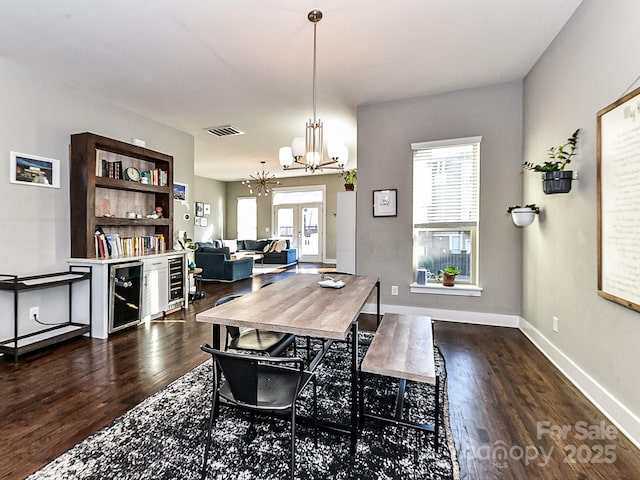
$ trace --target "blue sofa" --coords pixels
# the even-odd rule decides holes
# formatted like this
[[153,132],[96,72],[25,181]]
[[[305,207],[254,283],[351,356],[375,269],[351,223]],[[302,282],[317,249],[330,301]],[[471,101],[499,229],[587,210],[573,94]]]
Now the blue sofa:
[[230,257],[229,248],[225,247],[221,248],[215,247],[207,243],[196,243],[197,249],[195,252],[195,262],[196,266],[203,269],[202,274],[202,280],[214,280],[231,282],[242,279],[251,277],[253,273],[253,264],[254,262],[252,258],[244,258],[233,260]]
[[259,253],[264,255],[263,264],[292,264],[297,262],[297,249],[293,248],[290,248],[289,240],[285,240],[286,244],[286,248],[279,252],[264,252],[264,248],[277,239],[262,239],[258,240],[237,240],[238,251],[245,251]]

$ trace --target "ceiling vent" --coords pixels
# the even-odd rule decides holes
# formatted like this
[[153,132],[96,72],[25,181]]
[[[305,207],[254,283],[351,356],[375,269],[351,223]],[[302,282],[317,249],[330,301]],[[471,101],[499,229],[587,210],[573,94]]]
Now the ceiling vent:
[[241,135],[246,132],[241,131],[232,125],[228,124],[229,125],[224,125],[206,128],[203,130],[205,130],[212,134],[220,137],[229,136]]

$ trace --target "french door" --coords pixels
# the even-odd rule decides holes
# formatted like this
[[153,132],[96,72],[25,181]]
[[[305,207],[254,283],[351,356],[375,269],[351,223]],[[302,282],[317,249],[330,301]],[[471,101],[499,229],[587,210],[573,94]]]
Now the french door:
[[289,239],[292,247],[298,249],[298,261],[303,262],[322,262],[323,242],[323,209],[321,203],[306,203],[298,205],[280,205],[274,206],[274,231],[277,237],[284,239]]

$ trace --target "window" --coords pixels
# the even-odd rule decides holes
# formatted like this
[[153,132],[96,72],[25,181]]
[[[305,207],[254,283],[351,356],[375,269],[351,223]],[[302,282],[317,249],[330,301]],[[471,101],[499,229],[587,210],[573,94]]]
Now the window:
[[256,197],[237,198],[237,238],[240,239],[257,240],[257,208]]
[[419,268],[427,271],[426,278],[433,278],[439,271],[450,265],[454,265],[462,270],[456,279],[456,283],[476,283],[477,275],[477,238],[479,202],[479,162],[481,136],[412,144],[413,156],[413,247],[414,279]]

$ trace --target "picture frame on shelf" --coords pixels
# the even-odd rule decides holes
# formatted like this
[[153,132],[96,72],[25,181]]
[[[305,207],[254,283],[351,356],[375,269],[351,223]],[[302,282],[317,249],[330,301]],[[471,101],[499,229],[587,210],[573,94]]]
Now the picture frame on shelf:
[[60,160],[11,151],[10,154],[10,183],[51,188],[60,188]]
[[173,182],[173,199],[179,201],[184,202],[188,202],[188,186],[189,185],[177,182]]
[[373,190],[373,217],[393,217],[397,216],[397,189],[382,189],[382,190]]
[[204,216],[204,203],[202,202],[195,202],[195,213],[196,217],[200,217]]

